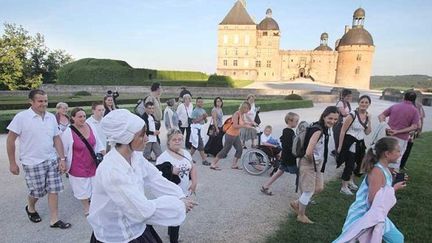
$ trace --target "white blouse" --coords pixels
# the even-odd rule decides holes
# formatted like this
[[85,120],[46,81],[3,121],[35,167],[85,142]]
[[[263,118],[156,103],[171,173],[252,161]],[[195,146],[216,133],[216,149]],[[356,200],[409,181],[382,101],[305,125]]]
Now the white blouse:
[[[144,159],[141,152],[133,152],[130,165],[121,154],[115,149],[113,149],[105,155],[104,159],[97,169],[94,181],[88,221],[92,227],[96,239],[103,242],[128,242],[140,236],[146,228],[146,224],[168,226],[173,226],[180,225],[184,220],[186,216],[186,211],[185,204],[179,199],[185,196],[182,191],[178,186],[164,178],[156,167]],[[144,192],[144,188],[156,198],[154,199],[148,199]]]
[[181,158],[180,160],[171,155],[168,151],[169,150],[166,150],[158,157],[156,161],[156,166],[165,162],[169,162],[175,167],[179,169],[179,172],[180,182],[178,185],[187,196],[189,185],[189,178],[190,172],[192,168],[192,163],[191,165],[192,158],[189,152],[185,150],[182,150],[183,154],[186,158]]
[[180,121],[181,121],[181,127],[188,127],[188,116],[190,119],[193,111],[193,106],[191,102],[187,108],[184,103],[181,103],[177,108],[177,110],[176,111]]

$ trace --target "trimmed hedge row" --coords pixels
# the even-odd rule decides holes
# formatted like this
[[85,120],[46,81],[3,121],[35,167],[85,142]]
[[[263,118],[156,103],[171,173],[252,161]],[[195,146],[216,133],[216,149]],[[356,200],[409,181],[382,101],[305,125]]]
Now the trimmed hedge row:
[[[209,75],[201,72],[183,71],[168,71],[138,68],[137,69],[133,68],[126,62],[117,60],[103,59],[86,58],[64,65],[58,72],[58,84],[81,85],[102,85],[145,85],[150,84],[155,80],[167,81],[182,80],[199,80],[205,83]],[[178,83],[174,84],[168,84],[168,82],[164,82],[163,85],[178,85]],[[181,81],[182,85],[188,85]]]
[[228,87],[237,88],[246,86],[254,82],[250,80],[233,80],[230,76],[216,75],[215,74],[209,76],[207,83],[208,86],[217,87]]
[[[275,100],[267,100],[257,101],[257,105],[259,105],[261,111],[284,110],[290,109],[301,108],[306,108],[313,107],[313,104],[311,100],[282,100],[279,99]],[[11,110],[10,112],[4,112],[0,113],[0,133],[4,133],[7,132],[6,128],[11,121],[14,116],[20,110],[16,111]],[[233,114],[238,108],[242,101],[239,100],[238,103],[234,102],[228,102],[224,104],[223,110],[225,115]],[[207,112],[210,112],[212,105],[212,101],[206,101],[204,108],[205,108]],[[132,111],[135,106],[135,100],[133,103],[121,106]],[[87,106],[82,107],[85,109],[87,114],[90,114],[90,108],[91,107]],[[55,109],[50,108],[49,111],[53,113]],[[282,118],[280,122],[283,122]],[[67,103],[70,104],[70,102]]]

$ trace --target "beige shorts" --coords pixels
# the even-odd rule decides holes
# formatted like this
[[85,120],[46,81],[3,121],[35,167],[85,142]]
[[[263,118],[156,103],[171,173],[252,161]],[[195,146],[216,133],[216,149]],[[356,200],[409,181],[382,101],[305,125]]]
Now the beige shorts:
[[305,192],[311,192],[315,193],[315,191],[320,191],[322,190],[324,186],[324,182],[323,173],[320,172],[322,165],[323,161],[315,161],[317,162],[316,166],[317,170],[316,173],[314,167],[314,163],[309,161],[304,158],[303,157],[300,161],[299,166],[299,185],[300,193]]

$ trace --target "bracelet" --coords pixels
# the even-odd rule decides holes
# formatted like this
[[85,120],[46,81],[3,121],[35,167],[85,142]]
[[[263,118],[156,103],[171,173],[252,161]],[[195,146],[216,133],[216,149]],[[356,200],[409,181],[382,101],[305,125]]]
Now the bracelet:
[[59,161],[66,161],[66,158],[64,157],[59,159],[61,160]]

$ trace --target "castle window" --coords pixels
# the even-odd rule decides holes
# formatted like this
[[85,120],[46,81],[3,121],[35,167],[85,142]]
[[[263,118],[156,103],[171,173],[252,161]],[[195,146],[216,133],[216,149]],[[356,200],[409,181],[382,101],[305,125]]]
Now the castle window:
[[360,71],[360,67],[358,65],[357,68],[355,70],[355,74],[358,75],[359,75]]
[[273,71],[272,76],[274,76],[274,72]]
[[228,43],[228,37],[229,36],[225,35],[223,37],[223,43],[226,44]]
[[266,66],[267,68],[271,68],[271,62],[272,61],[268,60]]
[[246,57],[248,54],[248,50],[246,50],[245,53]]
[[249,60],[244,60],[244,66],[247,67],[249,66]]
[[223,60],[223,66],[227,66],[228,63],[227,60]]
[[225,47],[225,55],[228,55],[228,51]]
[[260,46],[261,45],[261,41],[257,41],[257,45]]
[[237,75],[236,74],[236,72],[233,72],[233,76]]
[[291,62],[293,62],[293,59],[291,59]]
[[238,54],[238,49],[236,47],[235,52],[236,57]]
[[362,56],[360,55],[362,54],[358,54],[357,57],[357,61],[361,61]]
[[267,36],[269,34],[267,32],[263,32],[263,36]]
[[245,72],[245,75],[248,75],[248,72]]
[[245,44],[248,45],[250,44],[250,40],[249,35],[246,35],[245,38]]
[[261,61],[256,61],[256,67],[261,67]]
[[266,76],[266,72],[264,72],[264,76]]
[[233,66],[238,66],[238,61],[237,60],[233,60]]
[[239,36],[237,35],[235,35],[234,38],[234,44],[238,44],[239,40]]

